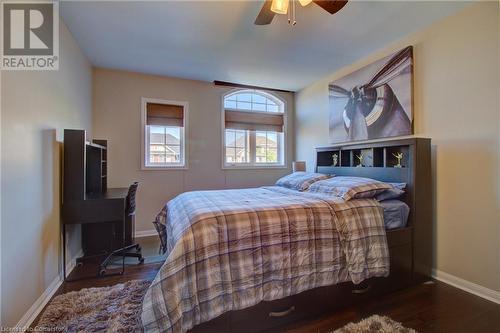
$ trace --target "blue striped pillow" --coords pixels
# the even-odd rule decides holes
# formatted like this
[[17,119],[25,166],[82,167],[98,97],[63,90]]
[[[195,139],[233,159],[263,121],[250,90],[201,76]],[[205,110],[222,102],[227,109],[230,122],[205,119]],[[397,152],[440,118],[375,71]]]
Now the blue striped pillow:
[[342,198],[347,201],[347,200],[359,198],[372,198],[381,193],[389,189],[394,188],[390,185],[373,179],[360,177],[354,177],[338,176],[336,177],[316,182],[309,187],[308,191],[312,193],[317,193],[326,194]]
[[299,191],[304,191],[308,189],[310,185],[318,181],[322,180],[327,179],[332,176],[316,173],[307,172],[299,171],[283,177],[279,179],[276,183],[276,185]]

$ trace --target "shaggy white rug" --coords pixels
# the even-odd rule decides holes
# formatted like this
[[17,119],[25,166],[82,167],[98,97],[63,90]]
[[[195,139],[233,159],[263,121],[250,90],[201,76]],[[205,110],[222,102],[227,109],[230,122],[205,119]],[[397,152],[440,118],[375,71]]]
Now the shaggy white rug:
[[395,321],[385,316],[373,315],[369,317],[364,319],[359,322],[355,323],[350,323],[339,329],[331,333],[416,333],[416,331],[412,329],[404,327],[401,323]]
[[124,333],[141,331],[140,318],[139,318],[142,301],[150,282],[145,280],[134,280],[128,282],[107,287],[82,289],[82,290],[59,295],[52,300],[44,312],[37,325],[38,331],[51,332],[68,332],[72,333],[87,332],[119,332]]

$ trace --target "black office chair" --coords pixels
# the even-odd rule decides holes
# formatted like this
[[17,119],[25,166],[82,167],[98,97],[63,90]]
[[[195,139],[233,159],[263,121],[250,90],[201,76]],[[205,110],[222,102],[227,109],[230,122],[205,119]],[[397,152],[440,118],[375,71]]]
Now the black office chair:
[[[126,200],[125,215],[125,242],[126,246],[113,251],[100,263],[98,274],[101,276],[105,274],[107,266],[113,257],[131,257],[138,258],[140,264],[144,263],[144,258],[141,252],[141,248],[139,244],[135,242],[134,236],[135,224],[135,216],[136,206],[135,199],[137,190],[139,183],[135,181],[129,188]],[[128,252],[134,248],[136,252]],[[121,225],[119,232],[123,232]],[[115,237],[115,239],[122,239],[122,237]]]

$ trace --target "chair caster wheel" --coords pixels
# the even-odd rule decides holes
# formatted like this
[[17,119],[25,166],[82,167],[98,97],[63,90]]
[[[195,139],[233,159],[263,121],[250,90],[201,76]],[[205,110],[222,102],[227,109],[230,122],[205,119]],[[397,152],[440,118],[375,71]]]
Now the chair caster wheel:
[[139,264],[144,264],[144,257],[141,257],[139,260]]
[[99,276],[104,276],[106,272],[106,269],[100,269],[98,273]]
[[83,266],[83,262],[77,262],[76,265],[76,267],[82,267]]

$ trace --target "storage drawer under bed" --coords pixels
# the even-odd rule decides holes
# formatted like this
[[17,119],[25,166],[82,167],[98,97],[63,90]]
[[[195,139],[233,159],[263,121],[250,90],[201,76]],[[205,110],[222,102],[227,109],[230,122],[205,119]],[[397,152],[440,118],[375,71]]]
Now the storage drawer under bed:
[[348,282],[342,283],[332,286],[322,287],[306,291],[296,295],[273,301],[265,301],[246,309],[229,312],[207,323],[202,324],[194,328],[190,333],[225,332],[249,333],[270,330],[305,318],[309,318],[367,300],[375,296],[402,288],[411,284],[412,278],[412,227],[386,231],[390,255],[390,275],[386,278],[372,278],[358,285]]

